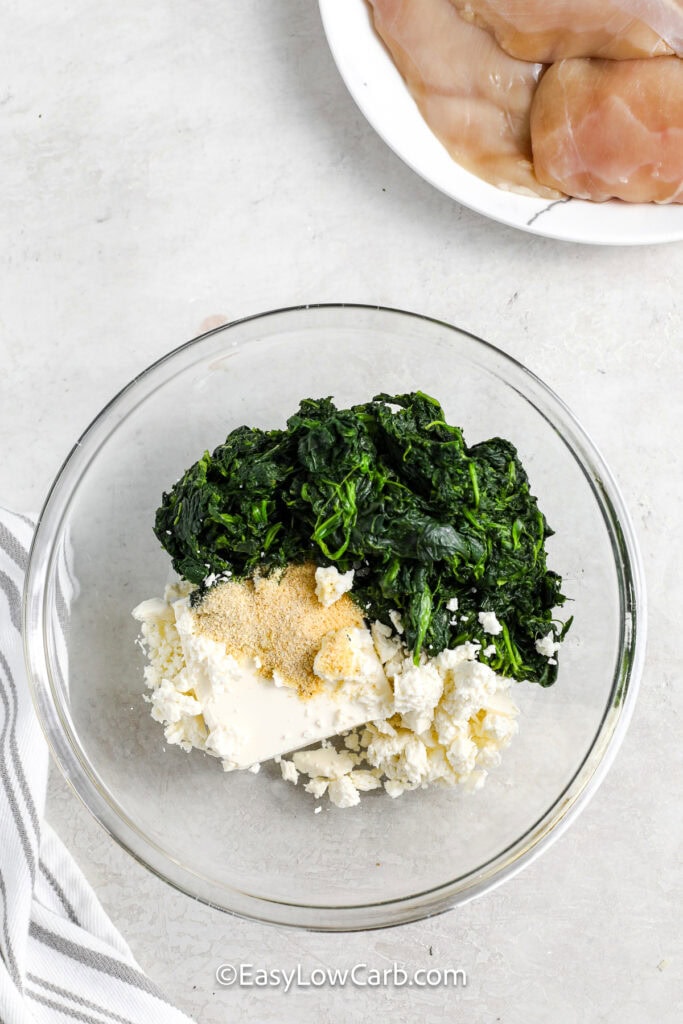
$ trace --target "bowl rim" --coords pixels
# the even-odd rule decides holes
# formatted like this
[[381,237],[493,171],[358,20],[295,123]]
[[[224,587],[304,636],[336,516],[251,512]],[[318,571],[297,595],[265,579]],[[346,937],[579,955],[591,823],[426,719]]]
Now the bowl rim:
[[[69,785],[96,820],[119,845],[156,876],[185,894],[230,914],[267,923],[317,931],[342,932],[391,927],[438,914],[465,903],[503,883],[531,863],[558,838],[587,805],[610,768],[631,720],[645,657],[647,602],[641,556],[631,520],[619,489],[600,452],[562,399],[524,364],[488,341],[441,319],[393,307],[371,304],[326,302],[288,306],[242,317],[210,330],[165,353],[120,389],[90,422],[66,456],[48,492],[36,524],[30,551],[22,604],[24,651],[29,687],[37,714],[52,754]],[[179,863],[135,825],[100,783],[79,748],[57,698],[49,666],[45,608],[48,597],[48,580],[60,527],[81,476],[81,464],[87,455],[86,467],[100,446],[87,450],[104,426],[108,438],[132,409],[110,424],[110,418],[134,388],[181,354],[200,347],[209,338],[254,321],[268,321],[308,310],[327,311],[336,316],[345,310],[407,318],[437,326],[482,347],[538,391],[571,430],[571,444],[561,436],[588,481],[607,528],[615,563],[621,605],[619,654],[607,705],[593,741],[564,789],[540,817],[521,836],[472,872],[417,893],[378,901],[330,905],[289,902],[225,887],[230,903],[217,901],[211,880]]]

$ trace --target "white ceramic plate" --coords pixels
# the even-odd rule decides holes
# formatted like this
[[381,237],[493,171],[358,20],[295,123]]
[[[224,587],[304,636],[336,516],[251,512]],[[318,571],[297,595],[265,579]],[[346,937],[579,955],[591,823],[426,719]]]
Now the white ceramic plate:
[[403,161],[427,181],[458,202],[493,219],[529,232],[557,239],[594,244],[634,245],[683,240],[683,205],[627,204],[614,200],[599,204],[573,199],[550,201],[506,192],[481,180],[454,162],[423,120],[399,73],[373,27],[367,0],[319,0],[322,21],[333,56],[346,86],[370,124]]

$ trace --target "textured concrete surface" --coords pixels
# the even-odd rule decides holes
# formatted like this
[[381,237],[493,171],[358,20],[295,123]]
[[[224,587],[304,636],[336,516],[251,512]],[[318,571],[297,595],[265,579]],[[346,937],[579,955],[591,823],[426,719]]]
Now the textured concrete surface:
[[[0,447],[0,501],[21,511],[36,510],[73,440],[117,389],[158,356],[197,333],[207,316],[235,317],[298,302],[351,301],[396,305],[446,319],[488,339],[530,366],[564,398],[596,441],[621,484],[640,538],[650,589],[650,643],[641,695],[628,736],[607,780],[576,824],[541,858],[502,888],[446,916],[386,932],[337,936],[308,935],[228,918],[169,890],[121,851],[91,819],[54,769],[49,792],[49,815],[143,965],[177,1003],[205,1024],[226,1020],[320,1022],[379,1014],[396,1021],[448,1019],[486,1024],[638,1024],[681,1019],[681,780],[680,614],[683,606],[681,404],[683,243],[637,249],[587,248],[524,235],[481,218],[440,195],[399,162],[367,125],[342,86],[327,49],[315,4],[302,0],[219,3],[215,0],[45,4],[14,0],[5,11],[0,66],[0,262]],[[467,971],[467,986],[454,990],[389,987],[317,991],[219,987],[213,975],[220,962],[249,962],[261,967],[386,966],[395,960],[407,967],[454,967]]]

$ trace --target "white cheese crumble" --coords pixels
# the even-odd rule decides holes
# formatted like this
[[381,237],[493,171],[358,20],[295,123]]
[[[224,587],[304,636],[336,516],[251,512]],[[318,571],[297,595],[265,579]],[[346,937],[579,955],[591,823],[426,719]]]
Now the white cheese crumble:
[[152,717],[164,724],[164,733],[167,743],[178,745],[187,753],[194,747],[205,750],[208,731],[202,717],[198,715],[191,677],[187,673],[180,639],[171,602],[184,597],[193,589],[191,584],[179,583],[167,588],[165,599],[153,598],[137,605],[132,614],[141,624],[141,642],[149,660],[144,670],[145,684],[153,693],[147,699],[152,705]]
[[201,705],[193,695],[181,693],[169,678],[163,678],[151,697],[152,709],[151,714],[154,719],[161,722],[177,723],[186,717],[193,717],[201,713]]
[[344,808],[354,806],[360,802],[360,795],[351,778],[347,775],[344,775],[339,778],[334,779],[329,783],[328,794],[332,803],[339,808]]
[[335,748],[331,746],[314,750],[297,751],[293,755],[293,762],[299,772],[312,776],[330,779],[336,779],[346,774],[354,768],[355,762],[351,754],[344,751],[337,752]]
[[402,618],[399,612],[395,610],[389,610],[389,617],[396,631],[399,635],[403,635],[404,629]]
[[485,632],[494,635],[498,635],[503,631],[503,627],[497,618],[494,612],[490,611],[481,611],[478,615],[478,620]]
[[443,689],[443,680],[435,665],[431,662],[416,666],[411,659],[405,659],[401,671],[393,677],[395,711],[400,714],[402,725],[419,733],[423,732],[431,723],[434,708],[440,700]]
[[554,656],[560,647],[560,643],[555,641],[552,629],[548,634],[541,638],[535,641],[535,645],[536,651],[541,655],[545,657],[549,660],[554,659]]
[[329,779],[316,777],[311,779],[304,786],[305,791],[312,794],[317,799],[321,798],[325,793],[329,784]]
[[281,773],[284,780],[291,782],[295,785],[298,783],[299,773],[294,763],[285,759],[281,759],[280,764]]
[[316,583],[315,592],[319,601],[323,606],[328,607],[335,603],[341,596],[351,590],[353,585],[354,572],[353,568],[342,575],[334,565],[329,567],[318,567],[315,572],[315,579]]

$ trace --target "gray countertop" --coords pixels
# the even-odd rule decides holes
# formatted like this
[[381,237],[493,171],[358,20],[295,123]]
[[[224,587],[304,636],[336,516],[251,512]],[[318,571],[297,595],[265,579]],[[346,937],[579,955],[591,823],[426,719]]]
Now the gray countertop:
[[[623,490],[642,545],[650,596],[649,649],[641,692],[629,733],[606,781],[576,823],[548,852],[505,886],[445,916],[388,931],[336,936],[300,933],[229,918],[170,890],[119,849],[90,817],[53,769],[47,813],[144,967],[174,1001],[204,1024],[226,1020],[319,1022],[386,1013],[394,1021],[451,1019],[488,1024],[637,1024],[678,1021],[681,1014],[681,702],[678,618],[683,607],[681,394],[683,387],[683,243],[641,248],[591,248],[530,236],[486,220],[439,194],[399,161],[368,126],[345,90],[328,52],[315,3],[157,0],[96,5],[84,0],[57,5],[15,0],[5,13],[0,65],[1,295],[0,502],[23,512],[36,511],[73,440],[116,390],[157,357],[196,334],[209,317],[227,319],[302,302],[361,302],[397,306],[443,318],[488,339],[528,365],[569,404],[606,457]],[[253,963],[255,967],[386,966],[396,960],[407,967],[462,968],[468,984],[455,990],[356,987],[341,989],[220,987],[213,976],[220,963]]]

